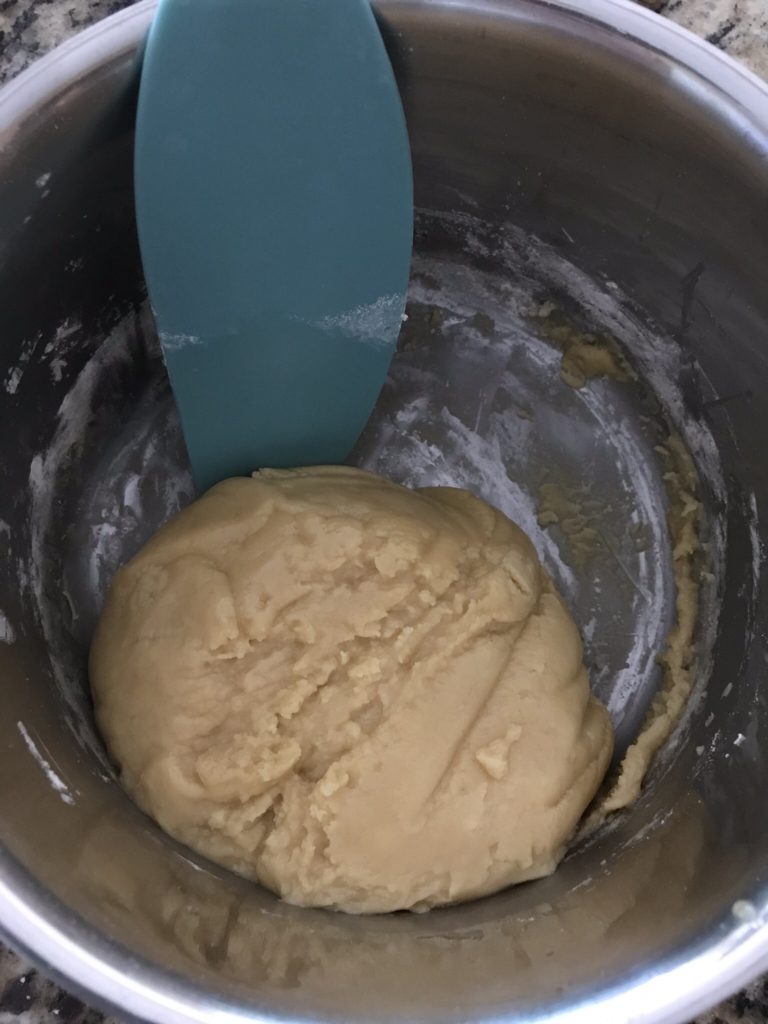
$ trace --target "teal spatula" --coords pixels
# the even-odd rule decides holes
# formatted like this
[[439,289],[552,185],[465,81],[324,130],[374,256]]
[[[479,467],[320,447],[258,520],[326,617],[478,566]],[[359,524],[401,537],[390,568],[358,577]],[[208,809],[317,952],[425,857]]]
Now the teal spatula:
[[410,152],[399,94],[379,30],[367,0],[161,0],[147,43],[139,97],[135,157],[135,191],[140,244],[148,288],[198,491],[229,475],[247,474],[259,467],[343,462],[364,426],[383,383],[401,325],[411,257],[413,218]]

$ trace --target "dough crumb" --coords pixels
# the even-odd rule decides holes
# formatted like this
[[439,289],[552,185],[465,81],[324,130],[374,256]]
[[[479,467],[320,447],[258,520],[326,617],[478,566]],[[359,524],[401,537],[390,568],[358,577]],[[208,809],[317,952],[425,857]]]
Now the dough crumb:
[[507,731],[505,736],[492,741],[479,749],[475,755],[477,761],[490,777],[500,781],[506,775],[509,765],[509,759],[510,745],[521,737],[523,731],[521,725],[513,724]]
[[584,388],[590,379],[606,377],[621,381],[638,379],[636,374],[625,358],[614,339],[604,334],[582,329],[562,310],[553,301],[546,301],[529,314],[541,336],[555,345],[562,351],[560,374],[563,382],[575,389]]
[[547,529],[552,526],[559,526],[568,545],[569,557],[574,567],[581,568],[594,557],[601,545],[601,539],[598,532],[590,523],[589,515],[583,501],[574,493],[566,488],[560,483],[546,479],[539,485],[537,521],[540,527]]

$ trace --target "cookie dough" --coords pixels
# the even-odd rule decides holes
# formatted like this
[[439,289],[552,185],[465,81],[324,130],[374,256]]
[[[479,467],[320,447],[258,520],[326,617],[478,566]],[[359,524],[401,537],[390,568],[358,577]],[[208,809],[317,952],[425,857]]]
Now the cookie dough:
[[128,791],[170,834],[228,868],[258,880],[293,903],[367,912],[426,907],[473,898],[551,872],[607,769],[613,737],[606,710],[590,695],[578,631],[525,535],[499,512],[461,489],[429,488],[413,491],[357,469],[325,467],[267,472],[222,482],[173,519],[115,578],[91,651],[91,678],[98,721]]

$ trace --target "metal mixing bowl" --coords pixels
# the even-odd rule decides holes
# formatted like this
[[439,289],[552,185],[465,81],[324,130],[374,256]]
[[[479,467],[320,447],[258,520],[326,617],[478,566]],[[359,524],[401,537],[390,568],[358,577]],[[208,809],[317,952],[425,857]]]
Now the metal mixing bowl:
[[[100,1003],[155,1021],[680,1022],[740,986],[768,963],[768,831],[762,814],[768,774],[767,634],[762,515],[768,498],[762,389],[768,385],[768,90],[747,72],[672,24],[617,0],[382,0],[376,6],[400,81],[412,137],[419,213],[410,316],[391,377],[354,459],[407,482],[467,484],[523,522],[568,597],[583,631],[593,686],[610,705],[621,752],[632,739],[659,681],[655,660],[675,615],[663,465],[655,449],[673,428],[683,436],[700,470],[704,550],[696,686],[689,709],[655,765],[639,803],[573,848],[555,876],[468,905],[422,914],[359,918],[297,909],[207,863],[166,838],[123,794],[92,726],[85,669],[88,642],[106,584],[117,565],[190,494],[180,435],[146,305],[132,216],[131,155],[138,54],[154,8],[149,1],[107,20],[39,62],[0,94],[0,694],[0,924],[12,941]],[[560,379],[560,353],[541,329],[550,314],[573,330],[617,341],[638,379],[596,379],[576,391]],[[578,558],[567,523],[540,525],[542,484],[562,486],[600,542]]]

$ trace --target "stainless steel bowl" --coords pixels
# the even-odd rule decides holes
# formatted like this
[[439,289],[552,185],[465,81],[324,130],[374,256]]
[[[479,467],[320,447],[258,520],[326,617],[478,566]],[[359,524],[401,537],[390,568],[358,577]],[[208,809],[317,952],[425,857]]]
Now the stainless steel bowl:
[[[419,220],[410,318],[392,376],[355,458],[405,480],[467,483],[523,520],[568,595],[584,630],[593,683],[611,706],[622,750],[638,727],[658,680],[654,662],[675,611],[663,480],[654,450],[669,428],[682,433],[699,466],[706,546],[695,696],[634,808],[574,847],[555,876],[465,906],[419,915],[356,918],[292,908],[168,841],[124,796],[93,730],[85,672],[87,646],[103,590],[113,570],[190,492],[178,428],[147,310],[132,215],[131,154],[138,56],[154,7],[146,1],[102,23],[45,58],[0,93],[0,693],[0,928],[55,974],[108,1007],[153,1021],[447,1021],[680,1022],[739,987],[768,964],[768,834],[762,809],[768,776],[768,598],[763,570],[768,368],[768,90],[749,73],[677,27],[620,0],[380,0],[376,7],[399,77],[412,136]],[[615,338],[638,373],[638,381],[597,380],[575,392],[559,380],[559,354],[535,329],[543,304],[575,327]],[[537,491],[547,473],[565,482],[598,523],[605,556],[574,570],[566,533],[536,522]],[[627,523],[651,539],[643,548]]]

